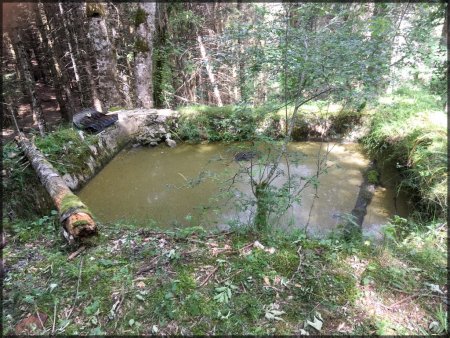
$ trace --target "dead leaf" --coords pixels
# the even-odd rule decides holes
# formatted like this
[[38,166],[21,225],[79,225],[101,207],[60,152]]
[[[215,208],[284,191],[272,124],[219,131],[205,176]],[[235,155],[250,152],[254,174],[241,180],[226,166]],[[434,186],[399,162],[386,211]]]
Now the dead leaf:
[[44,328],[43,324],[47,321],[48,317],[45,313],[39,312],[38,311],[37,315],[31,315],[27,318],[23,319],[16,325],[15,330],[16,334],[20,335],[21,334],[25,334],[32,333],[33,331],[33,327],[37,328],[38,329],[43,330]]
[[281,282],[281,277],[277,275],[276,277],[275,275],[274,281],[274,285],[280,284]]
[[271,286],[271,284],[269,278],[266,276],[263,277],[264,283],[265,285],[270,286]]
[[81,252],[83,252],[86,248],[85,246],[81,246],[79,249],[69,255],[68,259],[69,261],[73,259],[78,256]]
[[222,248],[217,247],[213,247],[211,250],[211,252],[213,256],[217,256],[220,252],[221,253],[231,250],[231,246],[227,244],[224,244],[226,245]]
[[276,250],[276,249],[272,247],[268,249],[266,249],[264,250],[270,254],[274,254]]
[[139,288],[145,288],[146,284],[144,282],[140,281],[137,283],[136,282],[136,286]]
[[266,249],[264,248],[266,247],[259,242],[260,241],[255,241],[253,244],[253,246],[262,250]]
[[306,324],[313,327],[314,328],[318,331],[320,331],[323,325],[323,320],[320,314],[321,313],[316,312],[316,316],[315,314],[314,319],[312,322],[308,320],[306,320]]

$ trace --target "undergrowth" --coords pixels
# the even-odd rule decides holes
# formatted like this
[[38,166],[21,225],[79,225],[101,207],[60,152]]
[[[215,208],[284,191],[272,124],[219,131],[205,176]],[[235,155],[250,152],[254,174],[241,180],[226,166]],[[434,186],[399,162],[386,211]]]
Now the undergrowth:
[[423,213],[429,218],[446,217],[447,200],[447,116],[442,110],[442,105],[438,96],[431,95],[423,89],[403,87],[390,96],[382,98],[380,103],[368,111],[371,121],[369,134],[362,139],[363,144],[371,156],[388,161],[397,166],[402,175],[401,188],[408,189],[415,198],[415,209]]
[[[54,215],[49,215],[33,224],[22,222],[7,225],[9,245],[4,250],[6,273],[4,281],[3,322],[4,334],[13,334],[18,323],[25,317],[46,314],[42,324],[27,329],[35,334],[114,334],[125,335],[148,334],[288,334],[376,333],[382,328],[389,333],[405,334],[432,333],[429,322],[441,323],[442,295],[436,291],[445,292],[445,231],[437,226],[411,234],[402,240],[396,237],[388,237],[383,247],[376,246],[368,241],[346,240],[338,233],[326,239],[309,239],[301,232],[287,234],[273,230],[267,233],[241,232],[232,233],[208,232],[199,227],[163,232],[151,227],[137,227],[128,223],[100,225],[100,233],[95,246],[88,246],[75,259],[68,259],[69,254],[77,249],[64,243],[55,227],[58,223]],[[373,316],[370,308],[361,307],[360,300],[367,291],[375,292],[386,304],[399,297],[398,288],[404,293],[417,293],[421,295],[414,303],[422,318],[415,323],[414,329],[408,328],[391,312],[388,327],[380,326],[386,315]],[[434,259],[432,264],[424,264],[425,257]],[[445,328],[439,323],[437,329],[444,333]],[[417,241],[429,244],[416,245]]]
[[94,145],[98,138],[94,135],[84,134],[84,139],[82,139],[77,131],[71,128],[61,128],[51,133],[44,137],[37,137],[35,141],[36,146],[43,152],[47,159],[58,171],[61,174],[83,173],[84,171],[89,170],[86,163],[91,155],[90,145]]

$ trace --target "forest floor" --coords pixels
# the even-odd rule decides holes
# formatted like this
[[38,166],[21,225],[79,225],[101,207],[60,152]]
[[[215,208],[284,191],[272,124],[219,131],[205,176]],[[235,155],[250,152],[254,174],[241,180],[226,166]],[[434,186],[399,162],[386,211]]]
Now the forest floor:
[[[42,107],[44,119],[46,123],[50,128],[61,123],[61,116],[58,103],[56,99],[55,89],[52,87],[41,82],[36,82],[36,92],[42,103],[41,107]],[[31,106],[26,96],[22,96],[20,101],[17,104],[17,120],[19,128],[21,128],[23,132],[27,133],[38,130],[38,126],[33,121]],[[10,141],[15,135],[14,124],[3,129],[2,130],[2,137],[3,143]]]
[[416,232],[402,239],[386,240],[381,246],[356,238],[347,242],[338,235],[327,239],[308,239],[301,233],[287,235],[275,231],[257,234],[253,232],[211,233],[197,227],[169,232],[163,232],[127,223],[100,225],[100,235],[89,245],[74,247],[64,243],[56,228],[57,216],[47,216],[37,221],[4,224],[8,243],[4,249],[5,267],[3,303],[3,334],[108,334],[125,335],[148,334],[335,334],[419,335],[444,334],[447,330],[446,287],[446,226],[442,223]]

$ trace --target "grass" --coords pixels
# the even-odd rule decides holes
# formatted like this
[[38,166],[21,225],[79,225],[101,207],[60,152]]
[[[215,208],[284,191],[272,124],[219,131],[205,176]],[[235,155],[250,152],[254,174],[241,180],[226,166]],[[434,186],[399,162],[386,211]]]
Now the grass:
[[[125,223],[100,226],[100,233],[95,246],[89,246],[73,260],[68,260],[69,254],[77,249],[63,242],[56,228],[57,220],[53,214],[32,223],[21,222],[5,226],[9,243],[4,250],[7,272],[4,281],[3,326],[5,334],[12,334],[18,322],[29,315],[36,316],[37,311],[48,316],[43,328],[35,328],[35,334],[114,334],[125,335],[148,334],[293,334],[378,333],[416,334],[422,331],[433,332],[429,327],[431,321],[437,321],[435,330],[446,331],[442,323],[446,314],[439,294],[429,294],[426,282],[432,282],[445,291],[445,276],[435,270],[446,271],[445,234],[437,227],[409,236],[400,244],[390,239],[382,248],[367,242],[354,241],[346,242],[337,234],[325,239],[309,239],[301,232],[287,235],[277,231],[257,235],[253,232],[222,233],[206,231],[198,227],[176,231],[163,232],[151,227],[138,227]],[[406,327],[396,311],[389,313],[390,317],[372,315],[371,310],[360,306],[361,299],[370,290],[379,294],[386,306],[401,297],[396,288],[406,292],[428,295],[411,300],[423,316],[414,322],[414,329]],[[430,246],[417,246],[414,254],[409,254],[409,246],[417,241],[434,241],[434,264],[423,264],[423,258],[429,255]],[[319,323],[323,325],[318,329],[309,323]],[[358,262],[365,262],[363,269]]]
[[37,137],[35,141],[36,146],[41,150],[52,165],[57,169],[59,173],[63,175],[67,173],[72,174],[76,173],[77,174],[89,171],[89,168],[86,164],[91,154],[90,146],[95,144],[97,140],[96,135],[85,135],[84,141],[80,136],[76,130],[71,128],[62,128],[51,133],[45,137]]
[[3,145],[3,173],[2,177],[3,193],[3,217],[23,219],[31,219],[37,216],[42,216],[50,212],[52,204],[51,199],[46,191],[42,186],[32,167],[20,150],[15,142],[9,142]]
[[[27,219],[31,219],[37,215],[42,216],[49,212],[52,206],[52,202],[50,197],[40,183],[33,169],[15,142],[8,142],[3,147],[3,191],[5,203],[3,203],[3,214],[12,218]],[[44,138],[36,137],[35,143],[48,160],[61,175],[67,174],[81,174],[86,173],[90,170],[86,163],[92,154],[89,146],[93,145],[97,141],[97,137],[92,135],[85,135],[85,139],[82,140],[76,130],[69,128],[61,128],[49,134]]]
[[370,115],[370,131],[363,139],[363,144],[372,157],[377,157],[391,162],[399,168],[402,174],[401,187],[407,189],[415,196],[416,208],[429,217],[446,217],[447,200],[447,116],[442,110],[442,104],[439,97],[429,94],[426,90],[416,87],[404,87],[391,95],[381,98],[379,104],[373,106],[366,113]]

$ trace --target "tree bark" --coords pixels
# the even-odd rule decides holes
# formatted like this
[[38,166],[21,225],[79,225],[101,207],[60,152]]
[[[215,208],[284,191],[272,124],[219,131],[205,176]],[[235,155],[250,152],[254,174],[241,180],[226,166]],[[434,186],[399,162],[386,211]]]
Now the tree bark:
[[[239,96],[241,101],[246,101],[247,99],[246,91],[245,86],[246,83],[245,78],[245,70],[244,47],[244,43],[241,36],[241,35],[240,31],[237,39],[238,47],[238,78]],[[238,0],[237,5],[237,9],[239,13],[239,18],[243,18],[244,13],[241,11],[243,11],[242,4],[242,0]]]
[[53,40],[51,36],[50,28],[48,25],[48,21],[45,12],[43,8],[43,4],[39,1],[38,6],[38,10],[36,13],[37,22],[39,27],[40,27],[42,39],[47,51],[47,57],[52,60],[50,63],[53,76],[54,85],[56,90],[56,95],[59,106],[62,119],[68,122],[70,121],[74,113],[74,101],[68,83],[66,73],[61,71],[62,67],[60,59],[57,58]]
[[33,120],[38,126],[40,135],[45,137],[45,131],[46,127],[44,119],[40,100],[35,90],[35,83],[33,78],[31,74],[29,62],[22,42],[20,34],[18,29],[15,42],[17,47],[18,53],[18,58],[25,78],[25,82],[31,101],[31,107],[33,116]]
[[117,65],[116,56],[113,49],[113,45],[108,35],[107,27],[105,18],[107,15],[107,9],[104,3],[86,3],[86,14],[89,20],[89,36],[95,52],[98,74],[98,83],[103,103],[106,108],[113,106],[120,106],[122,102],[117,85]]
[[61,222],[64,230],[63,234],[69,242],[85,237],[93,235],[97,233],[97,227],[95,222],[92,217],[90,212],[87,208],[71,190],[67,186],[58,173],[31,141],[22,135],[18,135],[16,140],[30,162],[41,182],[51,197],[59,212]]
[[220,94],[211,65],[210,65],[208,56],[200,35],[198,35],[197,38],[198,43],[202,59],[206,69],[210,82],[213,87],[213,93],[216,100],[218,106],[221,107],[223,106]]
[[26,85],[25,76],[19,60],[18,57],[18,50],[17,45],[13,42],[14,38],[14,34],[13,32],[11,37],[6,31],[3,35],[3,42],[9,46],[9,51],[14,61],[15,66],[16,70],[16,74],[17,80],[20,85],[20,88],[23,95],[26,96],[28,95],[28,91]]
[[[84,69],[86,73],[88,82],[88,86],[90,95],[91,103],[96,110],[101,112],[105,110],[100,99],[100,95],[97,89],[97,85],[95,79],[95,73],[91,61],[90,51],[88,43],[86,41],[85,36],[88,35],[84,25],[79,25],[79,35],[83,37],[79,39],[79,47],[81,48],[80,57],[84,65]],[[77,3],[76,11],[76,15],[83,16],[84,10],[84,5],[81,3]]]
[[155,28],[155,20],[156,4],[149,2],[141,2],[139,5],[135,15],[136,35],[137,35],[134,48],[136,53],[135,62],[135,78],[137,102],[139,107],[148,108],[152,108],[153,106],[152,64],[153,38]]
[[79,92],[80,97],[82,100],[82,91],[79,73],[77,64],[74,53],[73,48],[71,41],[71,37],[66,20],[65,15],[65,13],[61,2],[58,2],[58,5],[62,23],[63,23],[64,31],[66,37],[68,49],[69,49],[69,53],[72,65],[75,78]]

